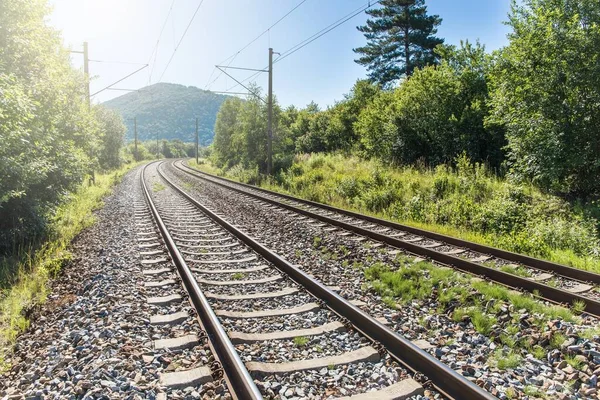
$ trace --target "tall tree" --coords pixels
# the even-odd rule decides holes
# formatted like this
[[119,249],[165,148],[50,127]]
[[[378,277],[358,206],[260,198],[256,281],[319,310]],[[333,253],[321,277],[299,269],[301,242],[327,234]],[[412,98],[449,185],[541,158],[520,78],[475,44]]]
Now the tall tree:
[[492,121],[505,125],[507,131],[508,153],[513,175],[534,181],[546,189],[574,196],[600,196],[600,136],[598,132],[600,120],[600,3],[596,0],[524,0],[513,2],[508,24],[513,28],[509,45],[498,54],[496,67],[492,77]]
[[436,46],[443,43],[443,39],[436,37],[437,28],[443,20],[437,15],[427,15],[427,8],[424,4],[424,0],[381,0],[381,7],[366,11],[371,16],[366,25],[358,27],[359,31],[363,32],[367,40],[367,45],[353,50],[362,56],[354,61],[368,68],[370,80],[387,86],[394,81],[400,79],[403,75],[410,76],[415,68],[437,63],[439,57],[434,51]]

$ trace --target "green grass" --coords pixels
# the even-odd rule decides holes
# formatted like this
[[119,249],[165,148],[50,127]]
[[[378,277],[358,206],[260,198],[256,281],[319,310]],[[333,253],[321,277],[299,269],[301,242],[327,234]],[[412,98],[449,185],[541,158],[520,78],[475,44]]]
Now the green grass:
[[296,347],[302,347],[306,346],[309,341],[309,338],[304,336],[298,336],[293,339],[293,342]]
[[190,165],[204,171],[244,182],[259,182],[265,188],[391,220],[408,225],[540,258],[586,270],[600,272],[600,245],[598,233],[599,222],[591,216],[597,213],[597,205],[571,204],[555,196],[543,193],[531,185],[519,184],[495,176],[483,166],[470,164],[466,159],[460,160],[456,171],[443,165],[433,169],[409,167],[391,167],[374,160],[366,161],[356,157],[337,154],[298,155],[289,169],[280,173],[273,179],[261,179],[252,171],[244,171],[237,166],[225,171],[219,170],[204,159],[201,166],[190,160]]
[[512,350],[504,351],[501,349],[497,349],[490,361],[494,365],[500,370],[504,370],[508,369],[515,368],[520,365],[522,359],[520,355],[516,351]]
[[547,397],[546,393],[545,393],[537,387],[532,385],[529,385],[524,387],[523,393],[528,396],[539,399],[546,399]]
[[[118,183],[126,172],[136,165],[126,165],[119,170],[102,175],[96,175],[96,182],[94,186],[83,185],[74,193],[58,209],[51,223],[51,233],[47,241],[36,250],[25,251],[19,258],[19,262],[14,259],[4,261],[0,268],[10,268],[19,272],[10,278],[11,286],[3,290],[0,297],[0,369],[8,367],[4,361],[17,335],[29,327],[29,322],[26,315],[31,309],[45,302],[48,292],[47,284],[50,278],[56,275],[67,261],[71,259],[71,254],[67,248],[71,241],[84,229],[92,225],[95,221],[95,216],[91,213],[103,205],[102,198],[109,194],[113,186]],[[9,267],[8,262],[16,263]]]
[[152,189],[154,192],[158,192],[162,191],[166,189],[166,186],[161,183],[157,182],[154,182],[152,188]]
[[232,279],[235,280],[242,280],[245,276],[245,274],[240,272],[239,272],[232,274]]
[[566,354],[564,356],[565,361],[572,367],[575,369],[580,370],[583,368],[584,364],[585,363],[576,357],[578,356]]
[[[474,279],[450,269],[437,266],[426,261],[414,263],[409,257],[399,254],[394,263],[393,267],[382,262],[375,262],[363,270],[366,281],[366,287],[381,296],[383,302],[392,308],[397,308],[397,303],[405,303],[438,297],[439,307],[442,311],[452,302],[458,302],[460,306],[453,311],[452,318],[455,322],[471,321],[476,331],[484,335],[491,335],[493,326],[498,322],[495,314],[499,312],[501,303],[513,304],[515,310],[525,309],[531,314],[540,315],[538,323],[542,324],[550,320],[559,319],[575,323],[579,319],[567,308],[559,306],[548,306],[537,300],[530,294],[516,292],[499,285]],[[513,337],[519,330],[517,325],[511,324],[506,328],[508,335],[501,336],[501,341],[509,347],[519,347],[517,342]],[[565,340],[555,333],[554,341],[559,341],[558,346]],[[484,312],[483,305],[489,303],[495,304]]]
[[552,336],[550,340],[550,345],[551,347],[556,349],[560,349],[561,345],[565,342],[566,338],[567,337],[558,332],[555,332]]

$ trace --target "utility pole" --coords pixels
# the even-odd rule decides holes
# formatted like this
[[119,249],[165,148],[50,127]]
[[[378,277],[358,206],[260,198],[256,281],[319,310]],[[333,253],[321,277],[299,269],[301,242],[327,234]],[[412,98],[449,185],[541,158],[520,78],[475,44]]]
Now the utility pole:
[[272,140],[273,134],[272,129],[273,107],[272,88],[273,84],[272,80],[273,68],[273,49],[269,47],[269,57],[268,80],[268,130],[267,151],[268,155],[267,166],[267,175],[272,175]]
[[199,160],[199,143],[198,124],[198,118],[196,118],[196,132],[195,130],[196,136],[196,164],[198,164]]
[[137,139],[138,141],[137,134],[137,117],[134,117],[134,157],[137,162],[138,160],[138,156]]
[[90,93],[90,88],[89,67],[88,44],[88,42],[83,42],[84,65],[84,74],[86,82],[86,97],[88,106],[88,110],[91,106]]
[[88,42],[83,42],[83,51],[79,51],[71,50],[71,53],[83,54],[84,58],[84,77],[85,81],[86,99],[89,110],[91,107],[90,94],[90,90],[89,67],[88,44]]
[[156,135],[157,147],[157,159],[161,158],[160,157],[159,140],[158,130]]

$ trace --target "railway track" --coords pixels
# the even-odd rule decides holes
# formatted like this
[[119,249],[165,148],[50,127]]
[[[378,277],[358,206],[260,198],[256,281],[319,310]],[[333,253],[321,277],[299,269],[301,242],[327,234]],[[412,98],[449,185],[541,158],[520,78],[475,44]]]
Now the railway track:
[[479,244],[396,223],[275,192],[208,174],[190,167],[180,160],[170,162],[173,168],[188,175],[220,186],[238,193],[249,200],[291,211],[344,231],[340,234],[356,234],[409,252],[475,275],[480,276],[508,287],[527,291],[553,303],[571,305],[577,302],[585,305],[585,312],[600,317],[600,275],[590,272]]
[[[380,322],[337,294],[335,288],[327,287],[268,249],[187,194],[161,173],[159,165],[153,164],[143,169],[141,183],[150,211],[171,259],[197,313],[215,358],[220,362],[210,370],[197,370],[198,381],[219,378],[222,373],[234,398],[289,397],[294,396],[372,398],[409,398],[421,394],[430,384],[437,396],[465,399],[495,398]],[[157,278],[151,285],[167,287],[175,282],[160,277],[170,273],[169,268],[157,267],[166,261],[160,250],[148,247],[146,255],[155,259],[147,259],[148,274]],[[165,315],[162,320],[176,320],[178,315]]]

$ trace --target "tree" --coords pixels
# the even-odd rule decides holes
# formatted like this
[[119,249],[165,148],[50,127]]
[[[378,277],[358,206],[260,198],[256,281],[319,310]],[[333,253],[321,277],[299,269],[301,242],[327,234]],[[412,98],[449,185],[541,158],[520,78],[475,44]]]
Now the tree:
[[243,103],[239,98],[234,97],[224,101],[217,115],[215,126],[215,133],[214,137],[212,157],[216,164],[221,167],[226,166],[232,166],[238,161],[236,152],[238,154],[234,141],[234,137],[238,129],[238,115]]
[[439,45],[443,43],[443,39],[436,37],[437,28],[443,20],[437,15],[427,15],[427,8],[424,4],[424,0],[381,0],[381,7],[365,11],[371,16],[366,25],[358,27],[359,31],[363,32],[367,40],[367,45],[353,50],[362,56],[354,61],[368,68],[370,80],[388,86],[403,76],[410,76],[414,69],[437,63],[439,58],[434,49]]
[[83,74],[71,68],[69,52],[61,46],[62,40],[57,32],[46,24],[48,6],[44,0],[1,0],[0,5],[0,143],[0,253],[7,253],[17,247],[31,244],[32,240],[43,235],[53,209],[67,193],[81,183],[93,163],[93,157],[98,147],[97,123],[84,100],[85,96]]
[[598,130],[600,123],[600,3],[596,0],[524,0],[519,2],[513,1],[508,23],[513,30],[509,37],[509,45],[497,54],[497,64],[492,75],[492,99],[493,113],[490,121],[502,124],[507,128],[508,154],[511,165],[511,173],[518,178],[531,180],[547,190],[578,196],[600,196],[600,137]]
[[404,164],[411,164],[421,160],[430,165],[450,163],[463,152],[473,161],[485,162],[494,167],[499,167],[503,159],[504,133],[494,125],[484,126],[484,121],[488,114],[488,91],[487,84],[488,58],[482,45],[465,42],[460,48],[446,47],[440,51],[444,58],[440,65],[417,69],[412,77],[395,90],[383,92],[361,112],[355,126],[360,136],[364,155]]
[[95,108],[96,119],[99,121],[100,142],[98,160],[100,167],[104,169],[109,169],[118,167],[121,163],[120,156],[120,151],[123,146],[126,129],[121,116],[117,113],[102,106],[99,106]]

